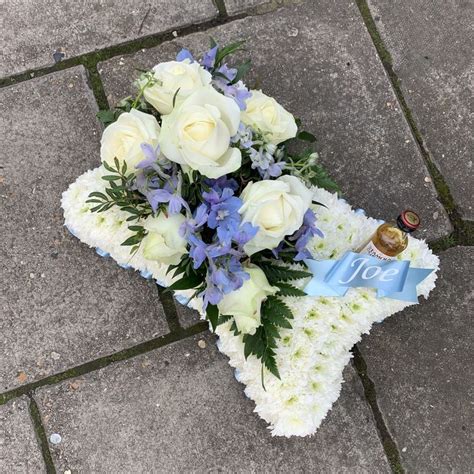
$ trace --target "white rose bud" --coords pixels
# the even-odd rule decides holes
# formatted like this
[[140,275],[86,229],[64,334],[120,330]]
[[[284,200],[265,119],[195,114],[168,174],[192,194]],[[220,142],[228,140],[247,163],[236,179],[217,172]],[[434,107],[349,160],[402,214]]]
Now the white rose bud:
[[290,235],[300,228],[303,222],[304,215],[312,202],[312,193],[301,180],[293,176],[285,175],[275,180],[264,180],[248,184],[241,194],[243,204],[239,211],[243,222],[249,222],[254,226],[258,226],[258,233],[243,248],[249,256],[263,249],[273,249],[283,240],[286,235]]
[[183,102],[180,106],[175,108],[171,114],[163,116],[160,139],[161,151],[170,160],[193,169],[210,178],[218,178],[239,168],[241,164],[241,153],[239,149],[230,147],[230,137],[236,134],[240,120],[240,109],[233,99],[224,96],[210,86],[196,91]]
[[261,305],[268,295],[274,295],[279,289],[270,285],[263,271],[258,267],[254,265],[249,265],[243,269],[250,274],[250,278],[244,282],[242,287],[237,290],[227,294],[223,298],[217,305],[220,313],[223,315],[230,315],[234,317],[236,325],[239,331],[244,334],[254,334],[256,330],[261,324],[261,315],[260,313]]
[[251,96],[246,102],[246,109],[242,112],[241,121],[245,124],[260,131],[270,143],[276,145],[297,135],[297,126],[293,115],[284,109],[274,98],[267,96],[258,90],[253,90]]
[[151,105],[163,115],[171,113],[173,109],[173,100],[175,100],[175,106],[179,105],[190,95],[199,88],[209,85],[212,79],[212,75],[196,62],[191,62],[189,58],[182,61],[173,61],[161,63],[157,65],[153,68],[153,75],[156,80],[156,83],[144,89],[144,97]]
[[182,214],[178,214],[166,216],[163,212],[156,217],[148,217],[145,222],[144,227],[149,232],[142,241],[143,251],[144,258],[168,265],[178,264],[183,254],[187,252],[186,247],[187,242],[179,233],[179,228],[186,219]]
[[104,161],[113,166],[115,157],[121,162],[125,161],[129,168],[133,168],[141,161],[145,158],[141,146],[142,143],[147,143],[156,148],[160,132],[160,128],[156,119],[151,115],[133,109],[129,112],[123,113],[119,116],[118,120],[110,125],[104,130],[101,141],[101,147],[100,151],[101,161]]

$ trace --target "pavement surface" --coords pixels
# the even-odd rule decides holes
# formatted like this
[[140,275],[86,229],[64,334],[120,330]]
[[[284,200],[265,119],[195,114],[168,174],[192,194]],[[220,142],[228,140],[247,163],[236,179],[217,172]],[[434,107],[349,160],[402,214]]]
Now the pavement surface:
[[[415,0],[405,4],[384,0],[247,0],[62,2],[14,0],[3,8],[1,79],[0,219],[0,473],[265,472],[473,472],[474,393],[472,307],[473,227],[473,44],[474,2],[468,1]],[[438,284],[429,300],[406,310],[373,329],[354,350],[354,362],[345,369],[343,392],[316,435],[310,438],[273,439],[242,390],[226,360],[215,348],[215,340],[193,311],[175,305],[171,297],[131,271],[123,270],[68,234],[63,225],[60,195],[77,176],[99,164],[100,127],[95,112],[129,94],[136,71],[173,58],[182,46],[200,52],[207,47],[210,35],[222,43],[245,38],[254,63],[249,82],[258,84],[298,116],[317,139],[322,162],[341,187],[345,198],[375,218],[390,219],[405,207],[415,207],[423,217],[423,227],[418,236],[427,240],[442,258]]]

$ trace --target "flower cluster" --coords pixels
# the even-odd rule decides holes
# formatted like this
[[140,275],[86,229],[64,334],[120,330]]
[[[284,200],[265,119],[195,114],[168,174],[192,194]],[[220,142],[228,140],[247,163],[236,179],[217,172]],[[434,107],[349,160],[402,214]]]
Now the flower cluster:
[[[205,180],[205,184],[209,186],[208,190],[202,193],[203,203],[197,207],[192,217],[181,226],[180,234],[185,236],[190,245],[189,255],[193,263],[193,269],[198,270],[205,262],[207,263],[206,286],[202,294],[205,308],[209,304],[216,305],[221,302],[224,296],[242,287],[244,281],[249,279],[249,274],[244,270],[241,260],[246,255],[242,247],[254,237],[258,229],[249,223],[242,223],[239,211],[242,206],[242,200],[233,194],[239,186],[235,180],[223,177],[216,180]],[[206,242],[206,230],[210,238],[210,242]]]
[[175,60],[156,65],[137,80],[138,95],[124,99],[113,111],[100,111],[99,116],[108,125],[101,140],[101,160],[106,173],[102,178],[109,186],[102,192],[92,192],[88,201],[93,212],[105,212],[115,206],[128,215],[130,233],[122,245],[131,247],[132,258],[140,249],[144,258],[167,266],[174,279],[172,290],[190,290],[203,301],[203,307],[213,328],[230,320],[234,332],[244,339],[246,356],[255,355],[270,372],[279,378],[274,349],[281,329],[291,326],[292,313],[283,296],[305,296],[291,281],[310,275],[297,263],[311,256],[311,243],[314,237],[323,237],[317,225],[310,185],[332,186],[331,182],[315,161],[315,151],[307,150],[299,154],[291,151],[291,140],[315,141],[312,135],[299,129],[296,118],[273,98],[258,90],[249,90],[242,80],[251,62],[233,66],[226,62],[230,55],[241,49],[242,41],[221,47],[212,40],[210,49],[198,59],[187,49],[180,51]]

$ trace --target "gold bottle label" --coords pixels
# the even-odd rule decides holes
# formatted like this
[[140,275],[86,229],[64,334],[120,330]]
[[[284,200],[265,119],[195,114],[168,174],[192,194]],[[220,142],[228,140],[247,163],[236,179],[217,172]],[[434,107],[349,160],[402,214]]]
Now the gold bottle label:
[[392,257],[387,255],[382,252],[374,245],[372,241],[370,241],[361,251],[360,253],[369,255],[377,258],[381,260],[390,261],[395,259],[397,257]]

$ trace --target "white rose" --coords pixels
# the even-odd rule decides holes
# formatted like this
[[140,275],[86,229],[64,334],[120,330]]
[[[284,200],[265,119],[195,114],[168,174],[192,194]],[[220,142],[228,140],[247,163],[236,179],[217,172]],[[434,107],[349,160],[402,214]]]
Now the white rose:
[[169,114],[173,109],[173,100],[175,97],[175,106],[180,105],[192,92],[211,83],[212,75],[196,62],[191,62],[189,58],[183,61],[172,61],[158,64],[153,68],[154,78],[158,81],[144,90],[144,97],[152,106],[162,114]]
[[284,109],[274,98],[267,96],[258,90],[253,90],[251,96],[246,102],[246,108],[242,113],[241,119],[243,123],[258,130],[265,135],[266,139],[271,143],[276,145],[288,139],[295,137],[297,132],[297,126],[293,115]]
[[239,149],[230,147],[230,139],[237,131],[240,120],[240,109],[233,99],[224,96],[210,86],[198,90],[186,99],[180,106],[175,108],[171,114],[163,116],[160,139],[161,151],[170,160],[189,167],[210,178],[217,178],[238,169],[241,164],[241,153]]
[[142,241],[143,251],[144,258],[157,261],[164,264],[170,265],[179,263],[183,254],[187,252],[186,247],[187,242],[179,233],[179,228],[186,219],[182,214],[168,215],[168,218],[164,213],[160,213],[157,217],[148,217],[145,222],[144,227],[149,232]]
[[156,119],[151,115],[132,109],[130,112],[121,114],[116,122],[113,123],[104,130],[101,141],[101,148],[100,152],[101,160],[113,166],[115,157],[121,162],[125,161],[129,168],[133,168],[141,161],[145,158],[141,146],[142,143],[147,143],[156,148],[160,132],[160,128]]
[[239,211],[242,216],[243,222],[249,222],[259,228],[257,234],[244,247],[245,252],[250,255],[264,249],[273,249],[283,240],[285,236],[293,233],[302,226],[304,215],[312,202],[312,193],[301,180],[293,176],[285,175],[275,180],[264,180],[248,184],[239,197],[243,200],[243,204]]
[[263,271],[258,267],[254,265],[248,265],[244,270],[249,273],[250,278],[244,282],[242,287],[237,290],[227,294],[223,298],[217,305],[220,313],[223,315],[230,315],[234,317],[238,329],[241,333],[248,334],[254,334],[256,330],[261,324],[261,318],[260,311],[261,305],[268,295],[275,294],[279,288],[271,287]]

